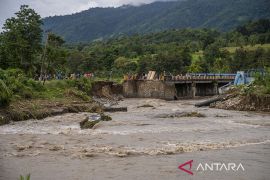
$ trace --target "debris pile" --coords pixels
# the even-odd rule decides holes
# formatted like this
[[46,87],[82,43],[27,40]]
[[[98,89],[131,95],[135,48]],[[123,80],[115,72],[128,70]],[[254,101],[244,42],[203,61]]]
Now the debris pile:
[[112,119],[111,117],[104,114],[91,114],[93,115],[86,117],[82,122],[81,120],[80,125],[81,129],[91,129],[97,124],[102,121],[111,121]]
[[203,114],[198,112],[176,112],[178,113],[166,114],[158,115],[157,118],[174,118],[189,117],[207,117]]
[[231,110],[248,111],[259,111],[270,112],[270,96],[268,95],[269,96],[247,95],[237,95],[235,96],[231,96],[222,101],[217,102],[210,105],[210,107],[214,108]]
[[154,106],[149,104],[143,104],[145,105],[137,106],[137,108],[154,108]]

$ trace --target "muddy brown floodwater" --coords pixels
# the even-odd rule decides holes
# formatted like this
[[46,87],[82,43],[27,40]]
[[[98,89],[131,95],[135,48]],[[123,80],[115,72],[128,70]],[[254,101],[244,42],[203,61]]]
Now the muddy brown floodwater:
[[[63,179],[67,180],[110,179],[136,179],[140,180],[159,179],[246,179],[257,180],[270,179],[270,114],[265,114],[250,112],[243,112],[204,108],[195,108],[194,104],[200,100],[190,100],[168,101],[152,99],[124,99],[118,106],[128,106],[128,112],[121,112],[109,113],[113,121],[99,123],[93,129],[81,130],[78,123],[90,114],[86,113],[68,114],[47,118],[43,120],[32,120],[21,122],[16,122],[0,127],[0,180],[18,179],[20,175],[31,174],[31,180],[57,180]],[[240,171],[224,170],[217,171],[205,170],[195,170],[200,163],[213,163],[213,162],[242,164],[245,169]],[[178,169],[179,165],[193,159],[192,175]],[[187,165],[184,169],[190,169]]]

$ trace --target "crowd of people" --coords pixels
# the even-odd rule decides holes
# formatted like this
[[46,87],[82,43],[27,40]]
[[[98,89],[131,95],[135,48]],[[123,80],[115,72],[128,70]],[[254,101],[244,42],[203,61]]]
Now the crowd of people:
[[39,81],[46,80],[55,80],[72,79],[78,79],[83,77],[91,79],[94,78],[94,73],[86,72],[88,73],[75,73],[65,74],[63,73],[49,74],[38,76],[38,75],[34,78],[37,80],[41,80]]

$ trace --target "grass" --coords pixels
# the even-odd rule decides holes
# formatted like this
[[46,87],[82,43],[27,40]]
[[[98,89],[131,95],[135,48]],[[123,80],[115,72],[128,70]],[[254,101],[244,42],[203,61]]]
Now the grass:
[[84,100],[88,100],[91,98],[87,95],[90,94],[92,83],[92,81],[88,79],[82,78],[81,79],[75,80],[55,80],[47,81],[44,86],[44,89],[46,90],[36,92],[35,96],[38,98],[49,99],[53,100],[54,99],[59,99],[69,96],[75,96],[80,98]]
[[200,60],[200,57],[203,57],[203,52],[201,49],[200,51],[192,53],[191,57],[192,55],[192,62],[195,62]]
[[20,180],[30,180],[30,174],[26,175],[25,177],[21,175],[20,176]]
[[[249,45],[245,46],[242,47],[249,50],[256,50],[257,48],[270,49],[270,44],[266,44],[260,45],[262,44],[257,44],[253,46]],[[231,53],[235,53],[236,49],[238,49],[241,47],[224,47],[226,48],[221,48],[221,49],[229,51]]]
[[[242,47],[248,50],[256,50],[257,48],[261,48],[266,49],[264,50],[270,49],[270,44],[257,44],[253,46],[249,45],[245,46]],[[201,57],[202,58],[203,58],[203,54],[204,52],[205,51],[201,50],[200,51],[192,53],[191,55],[192,57],[192,61],[193,63],[199,61]],[[232,54],[235,53],[236,49],[237,49],[241,48],[239,46],[237,47],[227,47],[221,48],[221,50],[225,50],[230,51],[228,52]]]
[[43,87],[41,82],[30,79],[22,72],[18,69],[2,70],[0,69],[0,125],[7,124],[12,120],[19,121],[30,119],[41,119],[50,116],[70,112],[74,113],[79,112],[93,112],[100,111],[100,108],[93,107],[95,103],[91,99],[90,95],[92,87],[92,80],[84,78],[73,80],[57,80],[47,81]]
[[121,84],[123,82],[124,78],[121,76],[116,76],[118,77],[114,76],[110,79],[109,77],[104,78],[106,77],[97,77],[93,80],[98,81],[111,81]]

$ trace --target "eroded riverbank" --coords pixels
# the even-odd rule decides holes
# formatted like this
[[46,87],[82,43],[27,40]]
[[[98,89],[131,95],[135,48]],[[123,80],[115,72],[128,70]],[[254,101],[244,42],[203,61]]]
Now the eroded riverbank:
[[[218,109],[202,108],[195,108],[194,104],[199,100],[168,101],[151,99],[124,99],[118,106],[128,106],[128,112],[121,112],[109,113],[113,121],[99,123],[94,129],[81,130],[78,123],[88,115],[88,113],[68,114],[47,118],[43,120],[33,120],[5,125],[0,127],[1,163],[1,170],[0,179],[15,179],[21,174],[31,173],[34,179],[54,179],[60,175],[62,179],[124,179],[163,179],[168,176],[172,179],[179,179],[179,177],[188,177],[176,167],[194,156],[194,160],[225,161],[240,161],[250,168],[258,166],[270,166],[270,160],[261,156],[269,154],[270,142],[270,115],[266,114],[246,112],[230,111]],[[221,172],[221,179],[233,179],[234,174],[227,176]],[[262,168],[257,170],[263,178],[268,172]],[[244,155],[250,151],[254,151],[249,158]],[[206,178],[212,175],[199,174]],[[254,170],[246,173],[256,174]],[[194,114],[189,116],[180,114]],[[252,158],[252,165],[249,159]]]

